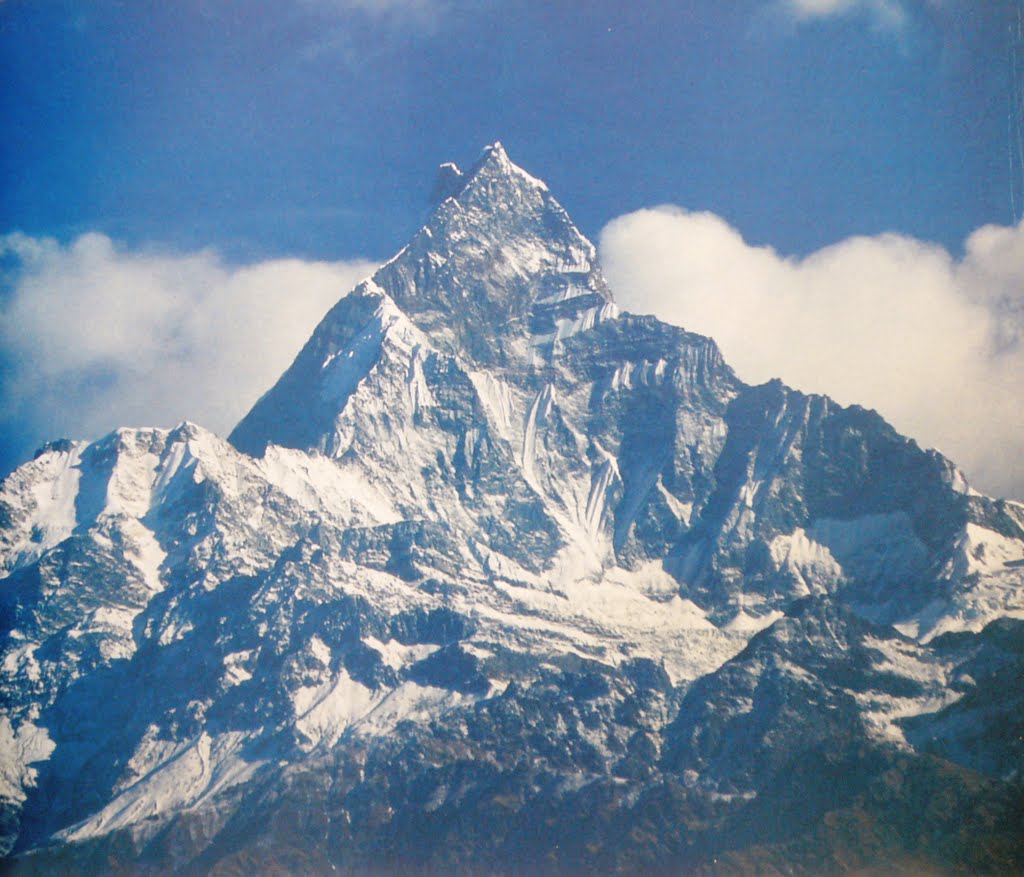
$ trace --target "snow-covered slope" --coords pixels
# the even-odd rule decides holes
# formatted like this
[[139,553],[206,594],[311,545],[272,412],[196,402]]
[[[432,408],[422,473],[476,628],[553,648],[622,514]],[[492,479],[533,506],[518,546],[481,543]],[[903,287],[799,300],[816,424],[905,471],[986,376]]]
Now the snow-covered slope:
[[[833,804],[876,815],[914,810],[913,796],[870,797],[872,779],[920,761],[937,742],[958,791],[1008,803],[985,824],[994,838],[989,869],[1013,856],[1012,745],[986,726],[1008,712],[985,708],[1024,640],[1023,507],[973,494],[950,462],[898,435],[875,414],[771,384],[748,388],[732,374],[712,340],[616,309],[589,244],[546,189],[492,145],[468,174],[446,166],[438,208],[406,248],[332,308],[288,370],[224,441],[187,422],[173,430],[123,429],[95,443],[53,442],[0,486],[0,692],[0,828],[26,873],[160,872],[409,873],[565,873],[710,868],[722,852],[741,865],[789,857],[818,874],[837,841],[814,833]],[[861,777],[835,802],[826,793],[837,764]],[[906,843],[873,839],[874,849],[904,854]],[[988,771],[990,785],[978,792],[967,769]],[[814,787],[796,803],[791,776]],[[925,850],[922,861],[943,863],[951,854]],[[811,831],[799,854],[787,844]]]

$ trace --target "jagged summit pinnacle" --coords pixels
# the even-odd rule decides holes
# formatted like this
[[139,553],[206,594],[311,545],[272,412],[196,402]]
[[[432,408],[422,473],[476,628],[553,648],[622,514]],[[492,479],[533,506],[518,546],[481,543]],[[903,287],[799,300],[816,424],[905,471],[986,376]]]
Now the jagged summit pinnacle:
[[545,183],[529,174],[510,160],[506,151],[499,140],[483,149],[480,156],[467,173],[454,162],[446,161],[439,166],[430,198],[431,205],[436,208],[450,198],[459,199],[463,192],[475,184],[491,188],[499,181],[504,179],[507,185],[516,186],[523,185],[546,193],[547,187]]
[[511,162],[500,142],[487,147],[471,170],[463,175],[455,164],[443,165],[437,193],[448,192],[411,242],[372,278],[421,329],[450,341],[451,349],[485,362],[533,361],[543,344],[532,343],[529,336],[556,335],[559,330],[544,313],[555,308],[563,320],[584,319],[581,312],[610,303],[612,297],[601,274],[595,248],[577,228],[545,184]]
[[466,175],[467,185],[478,178],[484,179],[505,176],[517,179],[520,183],[547,192],[548,188],[544,182],[533,176],[511,161],[506,150],[500,141],[496,142],[484,148],[478,160]]

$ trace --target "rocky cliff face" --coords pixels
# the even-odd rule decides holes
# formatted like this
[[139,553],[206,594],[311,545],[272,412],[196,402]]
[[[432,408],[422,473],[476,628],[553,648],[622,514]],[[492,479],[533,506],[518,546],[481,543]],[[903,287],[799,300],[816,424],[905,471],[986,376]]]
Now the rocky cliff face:
[[1022,869],[1019,694],[1024,630],[1024,507],[974,494],[952,463],[898,435],[875,414],[771,384],[749,388],[735,377],[710,339],[616,309],[589,244],[546,189],[493,145],[469,174],[447,167],[434,214],[403,251],[336,304],[279,381],[224,441],[198,427],[121,430],[95,443],[53,442],[0,486],[0,691],[0,831],[13,873],[705,873],[886,871],[965,873]]

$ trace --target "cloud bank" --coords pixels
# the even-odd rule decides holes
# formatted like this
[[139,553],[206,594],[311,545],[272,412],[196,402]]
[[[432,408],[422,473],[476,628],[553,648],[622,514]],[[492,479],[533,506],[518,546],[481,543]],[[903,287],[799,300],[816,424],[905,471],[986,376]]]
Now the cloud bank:
[[[797,260],[749,243],[717,215],[664,207],[629,214],[610,223],[600,236],[603,266],[621,305],[714,337],[741,378],[754,384],[777,376],[798,389],[876,408],[901,431],[953,458],[980,490],[1024,499],[1024,227],[985,226],[968,237],[962,259],[935,245],[898,235],[851,238]],[[68,245],[13,233],[0,238],[0,264],[8,269],[0,304],[0,432],[4,465],[14,465],[45,440],[62,436],[93,438],[121,425],[172,425],[187,417],[224,435],[286,368],[327,308],[376,267],[369,261],[327,263],[286,259],[230,267],[212,250],[183,254],[125,250],[101,234],[87,234]]]
[[755,383],[778,377],[799,390],[828,394],[841,403],[874,407],[902,432],[954,459],[979,490],[1024,499],[1024,224],[1014,228],[987,226],[970,235],[960,260],[941,247],[894,234],[848,239],[800,259],[785,258],[769,247],[751,246],[719,216],[668,207],[638,211],[612,221],[601,234],[601,253],[605,271],[621,305],[714,337],[741,378]]
[[102,234],[87,234],[66,246],[51,240],[12,234],[0,237],[0,260],[11,268],[0,304],[0,352],[6,361],[0,391],[0,432],[4,434],[5,457],[23,457],[43,441],[62,436],[92,439],[120,425],[171,425],[188,418],[224,435],[289,364],[327,309],[377,266],[365,261],[330,263],[282,259],[238,267],[227,266],[214,251],[180,254],[124,251]]

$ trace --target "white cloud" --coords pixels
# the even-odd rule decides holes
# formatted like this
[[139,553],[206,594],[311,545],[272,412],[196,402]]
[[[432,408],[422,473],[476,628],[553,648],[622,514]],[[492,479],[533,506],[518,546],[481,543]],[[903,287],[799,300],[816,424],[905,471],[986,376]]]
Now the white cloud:
[[720,217],[665,207],[628,214],[610,223],[601,235],[603,266],[621,305],[714,337],[741,378],[755,383],[778,377],[800,390],[829,394],[839,402],[876,408],[900,430],[927,446],[937,447],[962,466],[980,489],[1024,499],[1024,279],[1024,228],[983,227],[967,240],[965,257],[959,261],[939,246],[896,235],[851,238],[800,259],[786,259],[770,248],[751,246]]
[[60,436],[95,437],[121,425],[171,425],[188,418],[224,435],[288,365],[326,310],[376,266],[364,261],[331,263],[281,259],[239,267],[227,266],[213,250],[180,255],[125,251],[101,234],[86,234],[66,247],[52,240],[12,234],[0,238],[0,257],[16,264],[9,294],[0,300],[0,347],[13,364],[3,382],[0,415],[34,443]]
[[907,20],[907,12],[902,0],[779,0],[777,7],[783,14],[799,23],[818,19],[822,19],[858,13],[867,15],[877,27],[887,30],[897,30],[903,27]]

